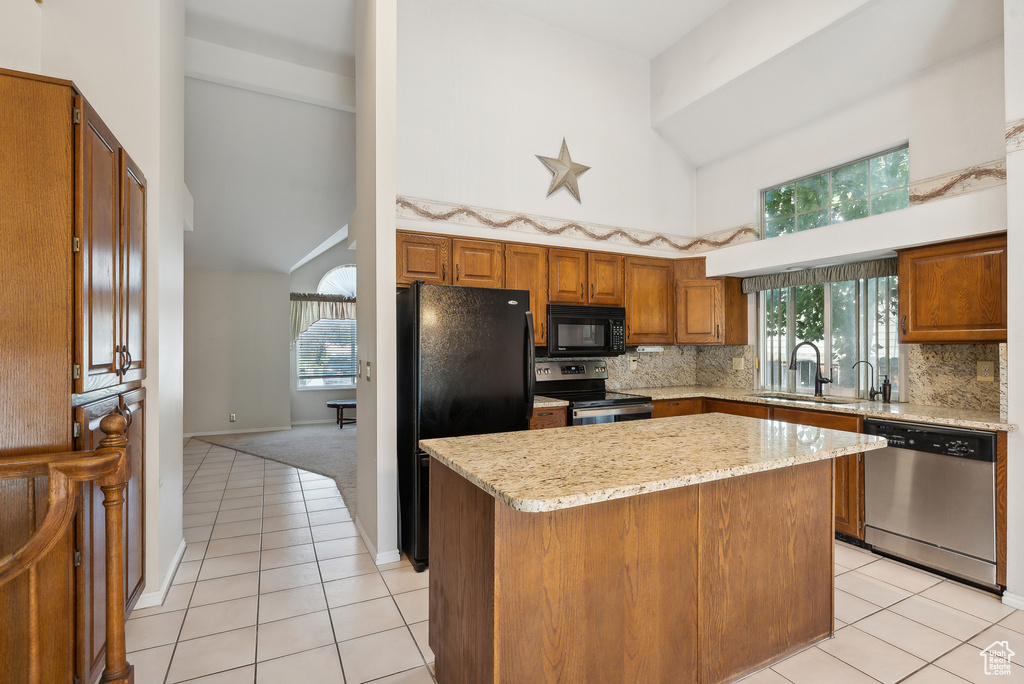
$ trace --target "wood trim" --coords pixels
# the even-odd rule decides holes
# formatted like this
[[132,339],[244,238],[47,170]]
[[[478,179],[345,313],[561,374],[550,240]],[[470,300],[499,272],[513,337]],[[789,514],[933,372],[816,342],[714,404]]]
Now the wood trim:
[[1006,586],[1007,546],[1007,433],[1001,431],[996,433],[995,493],[996,497],[996,584]]

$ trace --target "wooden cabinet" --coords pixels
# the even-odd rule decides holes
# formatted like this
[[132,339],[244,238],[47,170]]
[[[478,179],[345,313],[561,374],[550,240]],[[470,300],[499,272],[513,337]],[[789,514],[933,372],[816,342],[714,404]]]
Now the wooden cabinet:
[[[139,384],[145,373],[145,287],[146,183],[143,175],[72,82],[0,69],[0,146],[5,161],[0,166],[0,263],[5,274],[0,303],[5,318],[0,326],[0,393],[10,408],[0,420],[0,457],[94,448],[99,418],[115,408],[135,407],[136,417],[128,435],[133,472],[127,493],[125,546],[126,596],[130,606],[143,590],[144,431],[141,424],[142,393]],[[26,656],[31,641],[40,647],[41,682],[93,681],[101,668],[105,643],[104,530],[102,496],[88,483],[71,529],[39,565],[32,587],[24,576],[0,588],[0,618],[5,636],[0,641],[0,681],[18,684],[27,680]],[[0,487],[0,557],[14,550],[42,520],[46,509],[46,478],[5,481]]]
[[530,421],[530,430],[559,427],[563,427],[567,425],[567,409],[564,407],[555,407],[551,408],[535,408]]
[[503,272],[502,243],[478,240],[452,239],[452,252],[455,275],[454,285],[493,288],[500,288],[504,286]]
[[398,233],[396,249],[397,255],[397,284],[406,286],[420,279],[431,284],[451,284],[450,266],[452,242],[451,238],[437,236],[406,233]]
[[654,400],[653,407],[652,418],[660,418],[700,414],[704,412],[704,402],[703,398],[698,397],[696,398],[689,398],[665,400]]
[[535,344],[541,346],[546,344],[548,274],[547,249],[543,247],[518,244],[506,244],[505,249],[505,288],[530,290],[530,310],[533,314],[535,330],[534,335]]
[[548,250],[549,258],[549,301],[553,303],[586,304],[587,264],[587,253],[579,250],[561,249],[553,249]]
[[588,303],[593,305],[614,306],[622,306],[624,285],[623,257],[617,254],[593,252],[588,252],[587,259]]
[[[834,459],[835,519],[835,531],[863,540],[863,459],[861,453]],[[790,423],[795,423],[815,427],[861,433],[862,421],[859,416],[837,414],[825,412],[776,407],[773,411],[772,419]]]
[[772,407],[766,405],[753,403],[723,400],[709,398],[705,400],[705,412],[710,413],[715,412],[764,419],[766,420],[771,418]]
[[[119,411],[130,420],[127,446],[131,469],[129,482],[124,494],[124,556],[126,609],[133,607],[144,586],[144,453],[144,415],[145,389],[137,389],[91,402],[74,409],[76,423],[82,426],[76,449],[95,450],[104,436],[99,427],[101,419],[113,411]],[[85,681],[95,681],[104,667],[106,606],[105,601],[105,535],[104,495],[99,486],[89,483],[82,488],[83,503],[77,526],[78,546],[81,552],[83,616],[79,619],[83,643],[83,670],[86,674]]]
[[625,257],[624,264],[626,321],[627,325],[627,345],[652,344],[672,344],[674,340],[673,293],[674,264],[668,259],[638,257]]
[[931,343],[1006,342],[1007,314],[1007,266],[1006,233],[1000,235],[954,241],[898,251],[898,286],[900,343]]
[[740,278],[707,278],[680,280],[675,282],[675,340],[677,344],[702,344],[735,345],[747,344],[747,298],[742,292]]

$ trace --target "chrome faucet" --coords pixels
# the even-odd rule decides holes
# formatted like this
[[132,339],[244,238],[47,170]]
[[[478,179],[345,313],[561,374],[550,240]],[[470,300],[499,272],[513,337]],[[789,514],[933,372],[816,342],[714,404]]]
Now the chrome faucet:
[[882,394],[881,390],[876,390],[873,385],[874,379],[874,368],[870,361],[865,360],[861,360],[854,363],[852,367],[855,370],[858,364],[864,363],[868,365],[871,372],[871,378],[868,393],[869,400],[873,401],[877,395]]
[[799,348],[805,345],[811,346],[815,350],[816,362],[815,360],[814,396],[819,397],[824,396],[822,391],[824,383],[831,383],[833,379],[823,377],[821,373],[821,356],[819,348],[813,343],[808,341],[804,341],[794,347],[791,356],[791,361],[788,369],[796,371],[797,355]]

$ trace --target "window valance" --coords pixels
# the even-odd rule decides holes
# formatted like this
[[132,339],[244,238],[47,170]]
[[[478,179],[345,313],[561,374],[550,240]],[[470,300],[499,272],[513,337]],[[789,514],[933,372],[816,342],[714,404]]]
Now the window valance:
[[291,333],[293,342],[304,332],[317,321],[321,319],[334,319],[339,320],[356,318],[356,298],[351,296],[310,293],[291,293]]
[[892,257],[884,259],[827,266],[796,271],[748,277],[742,280],[742,292],[747,293],[812,284],[836,282],[897,275],[897,259]]

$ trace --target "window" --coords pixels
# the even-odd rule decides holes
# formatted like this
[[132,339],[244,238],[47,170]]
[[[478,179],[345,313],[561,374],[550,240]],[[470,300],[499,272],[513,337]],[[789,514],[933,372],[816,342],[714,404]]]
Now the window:
[[299,336],[296,348],[299,388],[333,388],[354,387],[357,370],[356,341],[356,321],[352,319],[321,319],[313,324]]
[[905,146],[764,190],[762,194],[764,228],[763,235],[765,239],[905,208],[909,206],[909,147]]
[[[827,394],[865,398],[869,382],[878,390],[882,375],[887,375],[892,385],[893,400],[899,400],[899,359],[897,337],[897,292],[896,275],[835,282],[808,284],[764,290],[759,296],[762,384],[767,389],[789,392],[813,392],[815,372],[815,352],[807,345],[797,351],[796,373],[788,371],[792,351],[800,342],[809,341],[818,346],[822,356],[822,374],[834,381],[824,389]],[[869,361],[876,371],[872,379],[866,366],[852,367],[859,360]]]
[[[321,280],[317,289],[317,295],[333,295],[320,301],[307,302],[303,304],[313,307],[311,317],[306,319],[303,326],[309,326],[296,338],[297,388],[302,389],[339,388],[355,387],[358,368],[357,353],[357,329],[354,310],[354,300],[356,293],[356,267],[352,265],[343,265],[329,271]],[[321,298],[306,295],[292,295],[316,300]],[[345,303],[339,300],[345,297]]]

